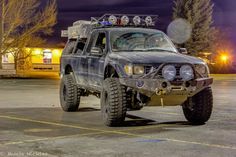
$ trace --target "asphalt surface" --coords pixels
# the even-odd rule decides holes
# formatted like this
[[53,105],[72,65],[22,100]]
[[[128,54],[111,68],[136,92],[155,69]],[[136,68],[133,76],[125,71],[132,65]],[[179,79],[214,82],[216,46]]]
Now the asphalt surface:
[[93,97],[83,98],[81,102],[81,106],[79,111],[74,113],[66,113],[61,110],[59,103],[58,89],[59,87],[59,80],[35,79],[23,79],[19,80],[11,79],[6,79],[0,80],[0,157],[17,156],[27,157],[30,156],[61,157],[68,156],[91,157],[95,156],[102,157],[162,157],[228,157],[236,157],[236,81],[236,76],[230,76],[225,79],[223,77],[216,80],[213,86],[214,96],[214,107],[213,114],[209,122],[204,125],[198,126],[193,126],[187,123],[180,107],[147,107],[140,111],[128,112],[125,124],[121,127],[109,128],[103,125],[99,108],[99,99]]

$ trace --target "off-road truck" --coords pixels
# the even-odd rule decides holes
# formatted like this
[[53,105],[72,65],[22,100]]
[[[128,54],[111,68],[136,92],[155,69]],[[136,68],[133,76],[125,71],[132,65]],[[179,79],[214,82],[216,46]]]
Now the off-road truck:
[[94,18],[90,21],[77,21],[68,30],[63,32],[63,36],[68,36],[68,41],[62,55],[60,69],[61,80],[60,91],[60,98],[61,106],[64,111],[70,112],[77,111],[80,103],[80,97],[85,96],[94,95],[101,99],[101,110],[104,123],[108,126],[116,126],[121,124],[125,119],[127,111],[134,110],[139,110],[145,106],[182,106],[183,112],[187,120],[193,124],[202,124],[209,120],[212,112],[213,102],[212,90],[210,86],[213,82],[213,79],[209,77],[209,70],[207,65],[201,59],[186,55],[186,49],[182,48],[176,48],[169,38],[162,32],[153,28],[155,22],[156,16],[114,15],[105,15],[100,18]]

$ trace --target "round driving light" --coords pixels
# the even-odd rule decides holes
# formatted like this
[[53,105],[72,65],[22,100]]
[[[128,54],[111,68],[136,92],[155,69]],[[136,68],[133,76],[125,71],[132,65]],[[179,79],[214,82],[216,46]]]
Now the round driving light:
[[151,16],[147,16],[145,19],[145,22],[147,26],[153,25],[153,21]]
[[135,16],[133,19],[133,23],[137,26],[138,24],[139,26],[141,22],[141,18],[139,16]]
[[108,19],[109,22],[113,25],[117,24],[117,18],[113,15],[111,15]]
[[164,68],[162,70],[162,75],[165,79],[169,81],[173,81],[175,79],[176,75],[176,68],[172,65],[168,65],[164,66]]
[[184,81],[188,81],[194,78],[193,70],[191,66],[189,65],[183,65],[180,69],[180,76]]
[[129,23],[129,19],[128,16],[125,15],[121,17],[121,24],[123,25],[127,25]]

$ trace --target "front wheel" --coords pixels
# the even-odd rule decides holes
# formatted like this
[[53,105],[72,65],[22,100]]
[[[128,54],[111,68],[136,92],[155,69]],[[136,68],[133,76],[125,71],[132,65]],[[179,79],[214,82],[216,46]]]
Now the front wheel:
[[120,84],[118,79],[114,78],[109,78],[104,81],[103,88],[101,95],[101,110],[104,123],[108,126],[116,126],[121,124],[125,119],[127,108],[126,92],[125,87]]
[[211,87],[208,87],[206,88],[194,96],[188,99],[183,105],[183,111],[186,119],[190,122],[194,124],[203,124],[208,121],[211,115],[213,107],[213,96]]

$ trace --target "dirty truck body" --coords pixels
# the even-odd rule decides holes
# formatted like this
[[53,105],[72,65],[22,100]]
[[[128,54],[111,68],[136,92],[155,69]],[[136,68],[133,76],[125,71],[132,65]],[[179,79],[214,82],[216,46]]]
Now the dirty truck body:
[[213,79],[209,77],[209,70],[206,64],[200,59],[183,54],[184,49],[177,49],[167,36],[163,32],[146,27],[126,26],[119,26],[112,24],[113,21],[108,18],[108,25],[97,27],[90,27],[88,32],[84,36],[80,35],[69,39],[62,56],[61,61],[61,76],[60,99],[63,110],[68,111],[75,111],[79,109],[80,97],[85,96],[94,95],[101,99],[101,110],[104,123],[108,126],[115,126],[120,125],[125,120],[126,111],[139,110],[146,106],[182,106],[185,117],[190,122],[196,124],[201,124],[206,122],[210,117],[213,105],[211,86]]

